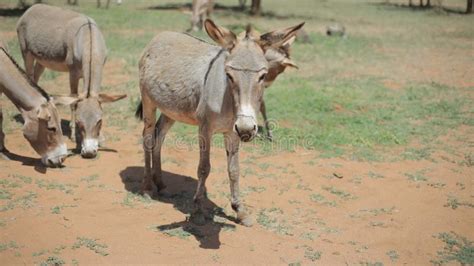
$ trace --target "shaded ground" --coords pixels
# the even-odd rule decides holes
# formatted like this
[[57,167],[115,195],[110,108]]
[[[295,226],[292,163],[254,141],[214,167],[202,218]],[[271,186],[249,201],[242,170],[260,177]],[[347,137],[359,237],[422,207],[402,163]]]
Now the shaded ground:
[[[266,11],[289,16],[284,20],[251,18],[223,9],[214,15],[227,26],[238,28],[244,18],[262,30],[295,24],[303,17],[308,18],[306,27],[314,44],[296,44],[292,54],[301,70],[285,73],[266,94],[269,115],[276,120],[275,145],[260,141],[243,146],[241,157],[241,193],[256,223],[251,229],[236,224],[229,200],[229,187],[224,150],[217,145],[211,151],[212,171],[208,179],[209,200],[205,204],[212,212],[213,221],[198,227],[188,221],[192,208],[191,199],[196,186],[197,146],[194,138],[196,129],[177,125],[170,133],[163,152],[164,182],[168,185],[162,196],[152,199],[136,195],[143,175],[143,155],[140,142],[142,127],[132,116],[138,97],[136,65],[139,53],[154,34],[164,29],[185,30],[189,19],[179,11],[146,10],[148,5],[113,7],[108,14],[94,8],[94,2],[79,8],[97,20],[106,36],[110,56],[106,65],[103,84],[105,91],[130,94],[128,99],[105,107],[104,132],[106,143],[96,160],[85,160],[77,156],[69,157],[63,169],[44,169],[22,136],[16,110],[3,96],[0,100],[5,112],[6,145],[12,153],[9,160],[0,158],[0,260],[4,265],[48,262],[52,264],[183,263],[196,264],[227,263],[282,264],[298,263],[345,264],[414,264],[473,263],[474,173],[473,87],[474,82],[472,18],[454,15],[444,16],[428,12],[413,12],[353,1],[328,1],[288,7],[285,1],[275,0],[275,6]],[[67,75],[47,71],[39,83],[53,93],[64,93],[69,84]],[[0,17],[0,36],[6,39],[13,54],[20,59],[14,28],[16,18]],[[350,31],[347,39],[326,39],[323,34],[326,25],[336,20],[344,23]],[[65,121],[69,118],[69,108],[60,108],[61,115]],[[281,144],[293,136],[300,145]],[[165,6],[168,1],[158,1],[157,6]],[[222,4],[236,5],[230,0]]]

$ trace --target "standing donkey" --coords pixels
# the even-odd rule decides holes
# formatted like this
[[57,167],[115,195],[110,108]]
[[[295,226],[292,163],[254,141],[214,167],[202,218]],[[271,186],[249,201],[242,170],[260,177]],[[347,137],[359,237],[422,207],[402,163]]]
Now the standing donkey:
[[202,29],[203,21],[204,21],[203,17],[209,17],[210,15],[213,11],[214,4],[214,0],[192,0],[192,5],[191,28],[188,30],[197,31],[198,31]]
[[[45,166],[54,167],[61,166],[67,155],[67,147],[63,140],[62,132],[60,124],[60,119],[54,102],[61,104],[73,104],[76,100],[70,97],[59,97],[53,100],[48,94],[37,85],[31,81],[8,53],[5,46],[0,43],[0,97],[3,92],[10,99],[20,112],[24,121],[23,134],[33,148],[41,157],[41,161]],[[4,135],[2,126],[3,122],[3,114],[0,106],[0,153],[7,152],[4,141]]]
[[[160,190],[166,186],[162,183],[161,154],[161,147],[167,132],[176,121],[198,126],[200,155],[198,170],[198,184],[194,199],[197,209],[193,215],[196,223],[205,223],[202,203],[206,193],[205,183],[210,171],[210,147],[212,134],[223,133],[226,148],[232,207],[237,213],[238,220],[244,225],[251,226],[251,220],[240,201],[239,192],[239,169],[238,154],[240,141],[250,141],[257,133],[257,115],[263,94],[265,78],[268,72],[268,64],[263,51],[281,46],[294,36],[304,23],[284,30],[267,33],[257,38],[252,37],[248,28],[242,39],[236,37],[234,33],[225,28],[217,26],[209,18],[204,24],[207,33],[219,46],[215,46],[185,34],[169,32],[160,33],[146,46],[139,63],[139,76],[142,101],[137,110],[137,116],[144,118],[144,127],[145,175],[142,186],[142,192],[153,195],[155,189]],[[156,123],[156,108],[161,110],[161,116]]]
[[[37,4],[28,9],[20,19],[17,25],[17,31],[22,55],[25,63],[26,73],[37,83],[45,68],[57,71],[69,72],[70,88],[71,96],[78,97],[79,101],[71,107],[71,136],[75,137],[77,125],[81,142],[81,155],[85,158],[94,158],[97,153],[103,113],[101,104],[116,101],[126,97],[126,95],[108,95],[99,93],[102,78],[103,66],[105,64],[107,51],[104,39],[97,25],[94,20],[84,15],[68,10],[42,4]],[[78,95],[79,78],[83,78],[83,91]]]
[[[298,67],[290,58],[290,52],[289,48],[295,40],[296,36],[293,36],[281,45],[278,47],[271,47],[265,51],[265,57],[269,64],[269,68],[268,73],[265,78],[264,85],[265,89],[271,86],[278,76],[279,75],[284,72],[287,67],[298,68]],[[266,107],[263,97],[260,107],[260,111],[263,117],[265,126],[267,133],[267,138],[271,141],[273,140],[272,129],[266,113]],[[297,31],[300,32],[300,30]]]

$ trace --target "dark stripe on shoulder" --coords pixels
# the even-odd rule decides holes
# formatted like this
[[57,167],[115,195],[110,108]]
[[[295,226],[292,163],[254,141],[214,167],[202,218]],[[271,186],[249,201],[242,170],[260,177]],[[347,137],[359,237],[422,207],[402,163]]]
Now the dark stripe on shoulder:
[[213,65],[217,59],[226,49],[222,48],[217,54],[211,61],[209,64],[209,66],[206,72],[205,77],[204,85],[206,85],[208,77],[208,76]]

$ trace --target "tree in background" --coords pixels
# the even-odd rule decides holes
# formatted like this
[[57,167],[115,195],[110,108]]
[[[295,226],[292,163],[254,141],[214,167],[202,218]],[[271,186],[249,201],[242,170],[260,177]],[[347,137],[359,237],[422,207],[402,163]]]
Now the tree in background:
[[252,0],[250,14],[254,16],[259,16],[261,13],[261,0]]
[[466,13],[468,14],[472,13],[473,5],[473,0],[467,0],[467,4]]

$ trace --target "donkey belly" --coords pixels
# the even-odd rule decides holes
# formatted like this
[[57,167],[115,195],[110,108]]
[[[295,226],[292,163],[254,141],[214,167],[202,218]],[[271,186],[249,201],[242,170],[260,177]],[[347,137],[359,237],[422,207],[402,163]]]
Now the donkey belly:
[[159,89],[153,89],[149,91],[153,100],[157,105],[158,109],[163,113],[174,120],[188,124],[197,125],[198,121],[196,114],[197,107],[199,102],[199,94],[191,87],[184,87],[178,88],[167,83],[160,83],[158,86]]
[[68,66],[67,65],[63,60],[63,62],[59,61],[53,61],[40,58],[36,57],[36,59],[38,62],[39,63],[46,68],[56,71],[63,72],[68,72],[69,70]]

